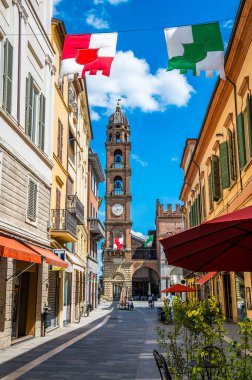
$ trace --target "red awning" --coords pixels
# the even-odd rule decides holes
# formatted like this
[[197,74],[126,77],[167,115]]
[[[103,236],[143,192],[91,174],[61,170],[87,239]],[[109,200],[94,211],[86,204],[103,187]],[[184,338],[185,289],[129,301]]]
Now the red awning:
[[47,264],[52,265],[63,268],[67,268],[68,264],[62,260],[50,250],[49,249],[45,249],[32,244],[27,244],[30,248],[38,253],[44,257],[45,257],[46,261]]
[[40,264],[42,262],[41,257],[38,253],[35,252],[31,249],[25,246],[25,245],[14,239],[12,239],[2,236],[0,236],[0,256],[6,257],[18,260],[31,262]]
[[191,288],[187,286],[185,286],[181,284],[176,284],[168,288],[161,291],[161,292],[168,293],[174,293],[178,292],[176,293],[187,292],[196,292],[197,290],[198,289]]
[[231,271],[252,272],[252,206],[239,210],[219,217],[178,234],[161,240],[169,264],[197,272],[210,271]]
[[196,282],[196,284],[203,285],[213,277],[216,275],[217,275],[218,272],[209,272],[201,278]]

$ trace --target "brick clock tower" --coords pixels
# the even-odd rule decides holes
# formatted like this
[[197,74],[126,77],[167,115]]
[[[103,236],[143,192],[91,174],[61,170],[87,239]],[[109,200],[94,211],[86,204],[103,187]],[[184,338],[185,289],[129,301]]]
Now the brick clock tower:
[[131,173],[130,160],[130,152],[131,148],[130,137],[130,128],[127,118],[122,112],[118,101],[115,113],[110,116],[107,127],[106,135],[107,137],[105,145],[106,149],[106,193],[105,197],[106,203],[106,218],[105,222],[106,236],[103,252],[103,262],[104,296],[110,300],[119,300],[122,292],[126,297],[132,297],[132,290],[131,259],[132,255],[131,240],[131,228],[132,224],[130,210],[131,201],[130,184]]

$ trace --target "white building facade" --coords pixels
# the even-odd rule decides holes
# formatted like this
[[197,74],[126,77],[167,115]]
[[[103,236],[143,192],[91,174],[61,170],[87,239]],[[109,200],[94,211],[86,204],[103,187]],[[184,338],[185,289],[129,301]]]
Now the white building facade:
[[51,30],[52,0],[0,0],[0,286],[1,290],[0,297],[0,348],[6,348],[14,341],[27,336],[39,336],[43,331],[42,315],[46,299],[46,284],[48,276],[48,264],[28,244],[32,244],[43,249],[49,247],[48,229],[50,217],[50,196],[52,169],[53,109],[53,77],[55,70],[53,63],[54,53],[48,36]]

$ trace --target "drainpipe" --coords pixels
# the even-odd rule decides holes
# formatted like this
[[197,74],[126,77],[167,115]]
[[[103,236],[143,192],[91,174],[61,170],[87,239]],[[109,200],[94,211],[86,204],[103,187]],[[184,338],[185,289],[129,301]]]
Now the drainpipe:
[[20,124],[20,100],[21,96],[20,92],[21,88],[21,51],[21,42],[22,24],[22,11],[19,6],[18,8],[19,16],[19,26],[18,45],[18,72],[17,91],[17,122],[19,126]]
[[[238,149],[238,142],[237,125],[237,119],[238,115],[237,104],[237,90],[236,85],[231,79],[226,76],[226,78],[231,85],[232,85],[234,89],[234,93],[235,111],[235,119],[236,131],[235,135],[236,139],[236,146]],[[243,191],[243,184],[241,174],[240,165],[239,167],[239,176],[240,180],[241,192]]]

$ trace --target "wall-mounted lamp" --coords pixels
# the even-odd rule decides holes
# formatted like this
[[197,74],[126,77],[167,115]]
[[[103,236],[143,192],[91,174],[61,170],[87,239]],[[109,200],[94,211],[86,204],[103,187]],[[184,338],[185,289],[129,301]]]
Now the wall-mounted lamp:
[[223,133],[218,133],[217,132],[216,137],[223,137]]

